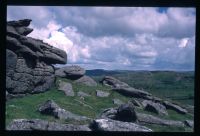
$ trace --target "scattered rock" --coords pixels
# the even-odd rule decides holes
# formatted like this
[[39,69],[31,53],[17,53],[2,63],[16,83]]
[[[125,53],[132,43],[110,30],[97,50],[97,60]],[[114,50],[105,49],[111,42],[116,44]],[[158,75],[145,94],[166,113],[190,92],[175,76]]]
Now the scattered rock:
[[187,110],[175,104],[171,103],[168,101],[164,101],[163,104],[167,109],[170,109],[175,111],[181,114],[185,114],[188,113]]
[[145,99],[149,96],[151,95],[151,94],[145,91],[140,90],[130,87],[126,87],[128,88],[114,88],[111,90],[118,92],[123,95],[126,96],[130,97],[141,98]]
[[185,120],[184,122],[186,126],[193,128],[194,126],[194,121],[190,120]]
[[113,99],[112,102],[113,100],[113,104],[120,105],[121,105],[125,102],[123,102],[119,99]]
[[123,87],[128,87],[128,83],[127,85],[126,83],[122,82],[119,80],[111,76],[106,76],[99,82],[102,83],[104,85],[110,86],[114,88]]
[[60,81],[58,84],[58,90],[63,91],[64,92],[66,96],[74,96],[75,95],[71,84],[63,81]]
[[93,129],[91,130],[98,131],[136,131],[147,132],[151,132],[152,130],[146,127],[138,125],[134,123],[126,122],[119,121],[107,119],[97,119],[93,121],[90,126]]
[[154,124],[166,126],[171,126],[180,127],[184,127],[184,123],[180,121],[168,120],[163,119],[156,117],[152,115],[140,113],[137,113],[138,122],[146,124]]
[[189,113],[193,115],[194,113],[194,106],[190,105],[185,105],[185,107],[184,107],[188,112]]
[[156,103],[152,101],[146,100],[145,99],[142,103],[143,107],[144,105],[144,110],[148,111],[153,112],[160,115],[168,115],[167,111],[165,106],[161,105],[160,103]]
[[63,67],[55,71],[55,75],[59,77],[64,77],[68,79],[75,80],[76,80],[82,77],[82,75],[83,77],[85,73],[85,69],[84,69],[79,66],[65,66],[67,67]]
[[109,109],[105,109],[100,115],[99,118],[110,119],[116,119],[117,109],[118,108],[107,108]]
[[75,79],[75,83],[79,83],[84,84],[88,86],[97,86],[96,80],[95,82],[91,77],[87,76],[82,76],[82,77],[76,80]]
[[111,94],[110,93],[99,90],[96,90],[96,96],[99,97],[107,97]]
[[137,117],[134,106],[132,105],[134,104],[128,103],[127,104],[123,104],[118,107],[116,117],[115,119],[118,120],[128,122],[135,122],[137,119]]
[[28,94],[42,93],[46,91],[53,86],[55,78],[54,71],[52,64],[66,64],[67,56],[65,52],[46,43],[40,40],[35,39],[30,37],[25,37],[34,30],[29,28],[28,27],[31,21],[30,19],[25,19],[23,20],[15,21],[11,21],[7,22],[7,34],[6,39],[7,43],[6,48],[6,87],[8,99],[13,98],[24,96]]
[[137,100],[135,99],[131,99],[130,101],[135,107],[142,108],[142,104]]
[[84,92],[80,91],[78,93],[77,91],[77,96],[82,97],[87,97],[92,96]]
[[14,120],[8,125],[6,129],[9,130],[32,130],[49,131],[91,131],[91,129],[86,125],[80,125],[66,124],[62,124],[54,122],[49,122],[44,120],[36,119],[29,119],[31,120],[25,119],[18,119]]
[[84,116],[81,116],[74,114],[69,111],[67,111],[61,108],[52,100],[47,100],[46,102],[41,105],[40,106],[38,110],[41,114],[50,115],[56,117],[54,118],[63,119],[71,119],[80,121],[81,120],[89,120],[91,119]]

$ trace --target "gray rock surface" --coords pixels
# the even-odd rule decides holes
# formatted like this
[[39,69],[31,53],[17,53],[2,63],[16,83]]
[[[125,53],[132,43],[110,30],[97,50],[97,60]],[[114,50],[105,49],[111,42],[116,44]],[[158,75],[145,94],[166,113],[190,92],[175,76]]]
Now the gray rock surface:
[[137,116],[135,110],[134,105],[130,103],[128,103],[120,105],[117,109],[116,118],[114,119],[127,122],[135,122],[137,120]]
[[131,87],[127,84],[111,76],[106,76],[99,82],[102,83],[104,85],[111,86],[113,91],[115,91],[123,95],[130,97],[142,98],[147,99],[152,96],[151,94],[145,91],[133,88],[134,87]]
[[192,120],[185,120],[184,122],[186,126],[193,128],[194,126],[194,121]]
[[99,90],[96,90],[96,96],[99,97],[107,97],[111,94],[110,93]]
[[166,126],[170,126],[183,127],[185,126],[183,122],[181,121],[168,120],[159,118],[152,115],[140,113],[137,113],[137,116],[138,122],[146,124],[154,124]]
[[31,130],[48,131],[91,131],[91,129],[86,125],[80,125],[66,124],[62,124],[54,122],[49,122],[44,120],[36,119],[15,119],[17,120],[13,120],[7,127],[6,130],[28,130],[33,131]]
[[163,106],[164,104],[166,108],[169,109],[176,111],[177,113],[184,114],[188,113],[188,111],[187,110],[183,108],[178,105],[175,104],[168,101],[164,101],[163,104]]
[[160,115],[168,115],[168,113],[165,106],[159,103],[156,103],[152,101],[148,100],[144,100],[142,103],[143,107],[144,105],[144,110],[148,111],[153,112]]
[[66,66],[56,70],[55,73],[56,76],[60,77],[64,77],[72,80],[76,80],[82,77],[82,75],[83,77],[85,73],[85,69],[84,69],[79,66],[74,65],[72,66]]
[[131,99],[129,102],[133,104],[134,106],[139,108],[142,109],[143,107],[141,103],[137,100],[135,99]]
[[10,98],[25,96],[28,94],[31,94],[44,92],[54,85],[55,76],[54,73],[55,72],[53,66],[50,64],[65,64],[66,62],[67,56],[65,52],[57,48],[51,46],[39,40],[25,36],[32,32],[32,29],[28,28],[31,21],[29,18],[24,20],[14,21],[7,22],[7,34],[6,38],[7,42],[6,49],[6,84],[7,96],[11,96]]
[[129,87],[129,85],[123,82],[122,82],[119,80],[111,76],[106,76],[99,82],[102,83],[104,85],[110,86],[114,88],[117,88],[122,87],[120,88],[125,87]]
[[66,110],[61,108],[52,100],[47,100],[47,101],[39,106],[38,111],[42,114],[54,116],[55,118],[62,119],[69,119],[81,121],[86,120],[91,120],[91,119],[84,116],[80,116],[70,112],[71,111],[66,111]]
[[103,112],[101,112],[100,116],[98,118],[110,119],[114,119],[115,120],[116,119],[117,109],[118,108],[106,108],[108,109],[104,109]]
[[77,91],[77,96],[82,97],[90,97],[91,95],[81,91],[79,91],[78,93]]
[[93,131],[131,131],[136,132],[134,131],[145,132],[152,132],[152,130],[148,128],[134,123],[126,122],[119,121],[108,119],[98,119],[94,120],[91,124],[91,127]]
[[123,88],[117,87],[119,88],[114,88],[111,90],[118,92],[123,95],[125,96],[137,98],[141,98],[145,99],[149,97],[148,96],[152,95],[151,94],[145,91],[137,89],[131,87]]
[[113,100],[113,104],[120,105],[124,104],[124,102],[119,99],[113,99],[112,102]]
[[58,90],[59,90],[64,92],[66,96],[74,96],[75,95],[71,84],[63,81],[62,81],[58,83]]
[[79,83],[89,86],[97,86],[96,80],[95,82],[91,77],[87,76],[82,76],[82,77],[74,81],[75,83]]

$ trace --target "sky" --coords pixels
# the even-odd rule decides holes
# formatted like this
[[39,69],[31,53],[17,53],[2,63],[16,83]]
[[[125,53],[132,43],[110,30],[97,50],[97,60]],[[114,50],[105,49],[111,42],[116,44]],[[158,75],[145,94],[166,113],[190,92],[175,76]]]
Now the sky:
[[195,60],[195,36],[196,14],[196,8],[179,8],[139,7],[72,7],[68,6],[63,7],[49,6],[7,6],[7,21],[29,18],[27,19],[32,19],[30,27],[35,30],[27,36],[40,39],[49,44],[65,51],[68,56],[67,61],[67,65],[78,65],[86,69],[124,70],[173,70],[177,71],[188,70],[194,70]]

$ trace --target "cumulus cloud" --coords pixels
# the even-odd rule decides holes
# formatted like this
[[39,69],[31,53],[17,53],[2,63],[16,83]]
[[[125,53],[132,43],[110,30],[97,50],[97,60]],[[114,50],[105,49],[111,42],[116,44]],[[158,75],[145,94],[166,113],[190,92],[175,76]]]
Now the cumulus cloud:
[[[114,7],[8,7],[8,20],[19,19],[23,14],[23,17],[33,19],[31,26],[35,30],[28,36],[44,40],[43,41],[63,50],[68,54],[68,64],[77,64],[88,69],[100,68],[105,69],[126,69],[130,70],[137,69],[145,69],[152,70],[157,69],[188,70],[194,70],[195,34],[195,8],[167,8],[164,12],[160,12],[159,8],[133,8],[129,7],[124,8]],[[37,13],[32,11],[39,11]]]

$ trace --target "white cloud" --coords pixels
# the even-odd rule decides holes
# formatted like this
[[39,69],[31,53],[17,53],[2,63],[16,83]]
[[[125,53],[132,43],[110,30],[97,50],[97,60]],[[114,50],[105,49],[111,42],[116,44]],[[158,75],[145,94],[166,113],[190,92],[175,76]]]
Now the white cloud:
[[193,69],[194,65],[195,27],[195,10],[191,8],[170,8],[165,11],[167,12],[158,12],[158,8],[142,8],[94,7],[91,8],[85,7],[31,7],[27,8],[23,7],[8,7],[8,19],[20,19],[21,16],[34,19],[31,26],[34,30],[29,36],[40,39],[50,44],[67,52],[68,56],[68,64],[77,64],[86,68],[123,69],[165,69],[169,68],[180,69],[186,68],[187,69]]
[[185,48],[188,44],[188,42],[189,38],[184,38],[181,40],[180,41],[179,47],[181,48]]

